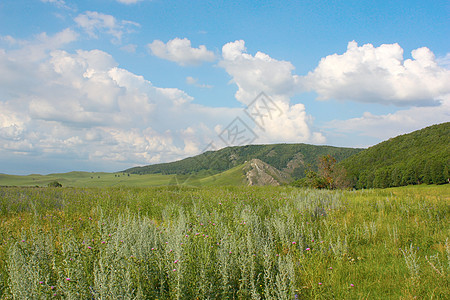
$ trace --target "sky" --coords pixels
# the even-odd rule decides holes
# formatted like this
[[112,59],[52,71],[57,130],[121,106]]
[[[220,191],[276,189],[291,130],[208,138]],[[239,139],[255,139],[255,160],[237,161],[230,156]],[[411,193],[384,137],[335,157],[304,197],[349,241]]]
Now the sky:
[[0,5],[0,174],[44,174],[74,171],[119,171],[130,167],[172,161],[233,145],[280,143],[302,143],[348,147],[369,147],[387,139],[432,125],[450,121],[450,4],[449,0],[417,1],[345,0],[255,1],[85,0],[1,0]]

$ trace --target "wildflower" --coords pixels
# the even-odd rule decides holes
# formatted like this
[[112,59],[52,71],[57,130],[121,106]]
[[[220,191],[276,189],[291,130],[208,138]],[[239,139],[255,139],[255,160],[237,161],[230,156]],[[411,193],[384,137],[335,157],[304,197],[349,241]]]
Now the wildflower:
[[189,237],[190,236],[186,234],[185,237]]
[[90,246],[88,246],[88,249],[92,249],[92,247]]
[[329,270],[332,270],[334,268],[330,267],[329,266]]
[[173,272],[178,271],[175,269],[173,269]]
[[66,278],[66,281],[70,281],[71,279],[70,278]]
[[105,241],[100,242],[103,244],[104,244],[107,242]]
[[55,289],[55,286],[50,286],[50,287],[52,290]]
[[354,284],[350,284],[351,287],[354,287]]
[[58,295],[55,293],[52,295],[56,297]]
[[292,244],[295,245],[296,243],[297,242],[293,241]]
[[174,262],[175,264],[179,262],[179,260],[175,260]]
[[310,248],[306,248],[306,251],[310,251]]
[[320,285],[322,285],[322,282],[317,283]]
[[39,284],[43,284],[44,282],[43,281],[39,281]]
[[152,251],[156,249],[155,248],[151,248]]

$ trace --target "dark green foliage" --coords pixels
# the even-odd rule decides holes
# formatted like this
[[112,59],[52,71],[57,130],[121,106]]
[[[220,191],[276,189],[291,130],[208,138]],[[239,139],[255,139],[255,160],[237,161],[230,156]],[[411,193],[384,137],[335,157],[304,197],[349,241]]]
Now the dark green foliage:
[[48,186],[49,187],[62,187],[62,184],[57,181],[53,181],[49,183]]
[[345,189],[351,187],[351,182],[347,177],[346,172],[344,168],[336,164],[336,160],[333,156],[329,155],[324,155],[319,157],[316,169],[317,169],[317,173],[310,165],[306,171],[306,177],[298,180],[294,181],[291,185],[299,187],[307,187],[321,189]]
[[346,169],[349,176],[355,183],[355,188],[382,188],[424,183],[429,184],[443,184],[448,182],[449,176],[448,172],[450,161],[450,122],[432,126],[407,134],[396,137],[376,145],[341,162],[339,165]]
[[[318,156],[331,155],[338,161],[342,160],[363,150],[361,149],[343,148],[328,146],[319,146],[303,144],[276,144],[274,145],[253,145],[229,147],[216,151],[209,151],[194,157],[187,158],[179,161],[133,168],[123,171],[133,174],[176,174],[181,175],[207,171],[212,174],[222,172],[256,158],[268,164],[281,171],[286,171],[291,174],[295,178],[300,178],[305,177],[306,164],[314,165],[314,170],[317,170],[316,164]],[[293,162],[297,162],[294,167],[291,166]]]

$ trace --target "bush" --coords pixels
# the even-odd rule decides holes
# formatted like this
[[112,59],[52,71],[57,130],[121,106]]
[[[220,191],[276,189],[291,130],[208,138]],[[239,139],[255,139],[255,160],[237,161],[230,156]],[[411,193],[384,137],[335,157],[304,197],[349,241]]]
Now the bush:
[[49,183],[48,186],[49,187],[62,187],[62,184],[57,181],[53,181]]

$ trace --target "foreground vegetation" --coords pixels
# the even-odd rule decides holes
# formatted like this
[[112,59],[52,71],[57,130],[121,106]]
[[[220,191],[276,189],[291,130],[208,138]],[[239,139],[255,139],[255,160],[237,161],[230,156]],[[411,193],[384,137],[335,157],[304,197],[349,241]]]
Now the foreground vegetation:
[[449,298],[450,247],[449,232],[450,194],[449,185],[406,187],[382,190],[340,191],[322,191],[280,187],[219,187],[201,188],[171,187],[149,188],[0,188],[0,298],[37,299],[41,298],[96,299],[198,299],[214,298],[233,299],[294,299],[325,298],[347,299],[370,298]]

